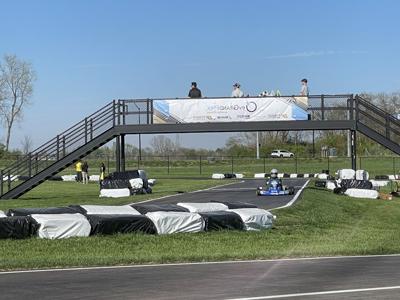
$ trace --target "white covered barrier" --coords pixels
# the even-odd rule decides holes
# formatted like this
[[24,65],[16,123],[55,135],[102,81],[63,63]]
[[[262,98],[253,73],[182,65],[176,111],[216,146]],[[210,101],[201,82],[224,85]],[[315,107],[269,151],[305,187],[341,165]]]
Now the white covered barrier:
[[80,205],[81,208],[84,209],[87,215],[142,215],[137,210],[132,207],[128,205],[115,206],[107,205]]
[[115,198],[124,197],[128,197],[132,194],[130,194],[130,190],[127,188],[122,188],[120,189],[102,189],[101,188],[99,197],[108,197]]
[[160,234],[187,233],[191,233],[204,231],[205,223],[203,219],[200,215],[196,213],[184,212],[150,212],[145,215],[153,222],[157,229],[157,233]]
[[227,210],[237,214],[240,216],[244,224],[244,226],[247,231],[256,230],[270,229],[273,224],[273,220],[276,218],[268,211],[263,209],[257,208],[244,208],[240,209],[233,209]]
[[60,239],[74,237],[85,237],[89,236],[91,229],[90,224],[86,217],[81,214],[33,214],[32,217],[40,226],[37,234],[40,238],[49,239]]
[[225,175],[223,174],[218,173],[214,173],[213,175],[212,173],[212,179],[224,179],[225,177]]
[[148,179],[148,183],[150,186],[154,186],[156,183],[156,179]]
[[63,181],[76,181],[76,175],[62,175],[61,177]]
[[254,178],[264,179],[266,175],[266,173],[255,173],[254,176]]
[[352,197],[359,198],[365,198],[376,199],[380,196],[379,195],[378,191],[374,190],[366,189],[358,189],[350,188],[345,191],[345,195]]
[[370,181],[375,189],[376,188],[387,186],[389,182],[388,180],[377,180],[371,179]]
[[176,204],[189,210],[189,212],[198,213],[202,213],[220,211],[224,211],[228,210],[228,206],[222,203],[215,202],[201,203],[188,203],[182,202]]
[[236,178],[239,179],[243,179],[244,177],[244,175],[240,173],[235,173]]
[[326,188],[330,190],[334,190],[337,186],[337,184],[333,181],[327,181],[326,184]]
[[317,178],[323,180],[327,180],[329,175],[324,173],[319,173],[321,174],[318,174]]
[[342,170],[338,170],[338,175],[339,179],[355,179],[356,172],[352,169],[340,169]]
[[144,188],[143,187],[143,179],[141,178],[132,178],[134,179],[129,179],[129,183],[132,189],[136,190]]
[[4,212],[0,210],[0,218],[3,218],[8,216],[4,213]]
[[96,182],[100,181],[100,175],[90,175],[89,177],[89,181],[96,181]]
[[355,174],[355,179],[358,180],[369,180],[369,173],[367,171],[363,170],[357,170]]

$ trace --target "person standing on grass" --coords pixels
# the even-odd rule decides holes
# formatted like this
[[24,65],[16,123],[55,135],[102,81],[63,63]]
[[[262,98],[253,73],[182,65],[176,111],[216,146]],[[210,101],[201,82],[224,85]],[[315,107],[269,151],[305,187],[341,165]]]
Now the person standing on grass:
[[78,161],[75,166],[76,174],[76,181],[78,182],[82,182],[82,165],[81,161]]
[[88,163],[85,161],[82,165],[82,170],[83,184],[88,184],[89,182],[88,170],[89,166],[88,168]]
[[188,95],[189,98],[202,98],[201,90],[197,88],[197,84],[196,82],[192,82],[191,84],[191,88]]
[[105,173],[106,169],[105,165],[102,161],[100,168],[100,187],[101,185],[101,184],[105,177]]

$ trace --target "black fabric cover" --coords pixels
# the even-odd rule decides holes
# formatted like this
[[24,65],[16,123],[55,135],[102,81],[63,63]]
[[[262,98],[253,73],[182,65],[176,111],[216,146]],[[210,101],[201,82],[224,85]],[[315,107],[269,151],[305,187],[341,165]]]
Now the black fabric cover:
[[345,190],[344,191],[348,189],[348,188],[365,189],[372,189],[373,187],[372,183],[370,181],[366,180],[345,179],[342,179],[340,184],[341,188]]
[[10,216],[27,216],[33,214],[61,214],[68,213],[72,214],[81,212],[73,208],[69,207],[49,207],[45,208],[18,208],[10,209],[7,211],[7,215]]
[[0,239],[11,238],[18,239],[27,238],[32,236],[36,234],[39,228],[39,224],[32,218],[28,216],[14,216],[12,217],[0,218]]
[[290,178],[290,174],[286,173],[284,173],[283,176],[283,178]]
[[304,178],[304,174],[297,174],[297,178]]
[[140,215],[87,215],[86,217],[91,225],[91,235],[99,234],[103,234],[105,235],[109,234],[124,233],[137,233],[137,232],[149,234],[156,234],[157,230],[155,226],[152,221],[148,218],[144,216]]
[[388,180],[389,178],[389,176],[387,175],[379,175],[375,176],[375,179],[378,180]]
[[315,183],[315,187],[320,187],[325,188],[326,186],[326,181],[324,180],[316,180]]
[[217,212],[200,213],[205,222],[205,231],[224,230],[243,230],[244,226],[243,222],[238,214],[232,212],[224,211],[219,211]]
[[228,179],[231,178],[236,178],[236,175],[232,173],[226,173],[225,172],[224,177]]
[[175,204],[135,204],[131,206],[138,211],[143,215],[149,212],[163,211],[182,212],[189,212],[189,210],[183,207],[179,206]]
[[73,213],[79,213],[85,215],[87,214],[87,212],[84,208],[79,205],[70,205],[67,207],[71,209],[75,212]]
[[137,170],[132,170],[130,171],[116,172],[110,173],[107,177],[107,178],[116,180],[119,179],[123,180],[127,180],[135,178],[140,178],[139,171]]
[[259,208],[256,205],[244,202],[236,202],[220,201],[212,200],[209,202],[213,202],[225,204],[230,209],[251,208]]
[[130,188],[129,180],[127,179],[113,179],[106,177],[101,183],[101,189],[115,189]]

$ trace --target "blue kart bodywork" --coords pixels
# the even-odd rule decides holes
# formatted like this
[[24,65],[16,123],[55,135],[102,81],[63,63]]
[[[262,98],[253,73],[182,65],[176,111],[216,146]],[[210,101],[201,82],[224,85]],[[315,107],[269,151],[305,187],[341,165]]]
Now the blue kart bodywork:
[[260,196],[274,196],[293,195],[294,193],[294,188],[292,187],[287,187],[289,188],[283,187],[282,189],[279,185],[278,187],[270,187],[267,189],[262,188],[264,187],[259,187],[257,190],[257,195]]

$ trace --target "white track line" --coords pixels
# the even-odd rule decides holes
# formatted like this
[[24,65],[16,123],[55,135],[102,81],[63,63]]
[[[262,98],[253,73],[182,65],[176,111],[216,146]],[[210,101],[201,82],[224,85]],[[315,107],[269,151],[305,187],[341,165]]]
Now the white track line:
[[51,272],[74,271],[106,270],[109,269],[118,269],[141,268],[162,267],[185,266],[208,265],[229,264],[262,263],[279,263],[286,262],[307,261],[330,260],[353,259],[359,259],[380,258],[385,257],[389,258],[392,257],[396,258],[400,258],[400,254],[387,254],[385,255],[376,255],[354,256],[339,256],[317,257],[290,258],[276,259],[254,260],[221,261],[209,262],[200,262],[178,263],[156,264],[131,265],[109,266],[85,267],[80,267],[48,269],[24,270],[10,271],[6,271],[0,272],[0,276],[8,274],[32,273]]
[[151,199],[146,200],[138,202],[136,202],[128,204],[129,205],[146,203],[149,202],[163,199],[177,196],[190,194],[207,191],[212,190],[212,189],[226,186],[234,184],[242,183],[245,181],[240,181],[238,182],[228,183],[204,189],[193,191],[185,193],[180,193],[169,195]]
[[400,286],[388,286],[386,287],[364,288],[357,289],[337,290],[328,291],[314,292],[304,293],[288,294],[276,295],[266,296],[254,297],[236,298],[232,298],[228,300],[260,300],[269,299],[288,298],[301,297],[308,296],[329,295],[335,294],[356,293],[374,291],[391,290],[400,289]]
[[285,208],[292,206],[297,200],[300,195],[309,182],[311,180],[307,180],[307,181],[300,189],[293,198],[292,200],[285,205],[280,207],[269,209],[269,211]]

